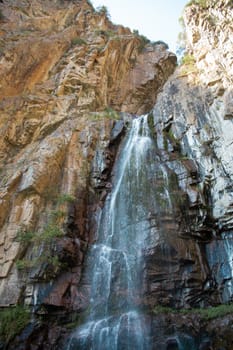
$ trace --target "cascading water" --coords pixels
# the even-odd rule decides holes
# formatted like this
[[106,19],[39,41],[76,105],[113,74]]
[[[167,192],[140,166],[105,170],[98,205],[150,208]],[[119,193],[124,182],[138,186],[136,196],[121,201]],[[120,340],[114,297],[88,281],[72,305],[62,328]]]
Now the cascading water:
[[142,278],[142,269],[143,263],[141,258],[143,249],[147,246],[150,234],[148,215],[151,209],[154,193],[151,186],[151,176],[155,153],[153,140],[150,136],[150,132],[147,120],[147,115],[133,120],[131,129],[122,148],[115,170],[115,178],[112,192],[107,198],[100,220],[97,243],[92,247],[87,260],[87,273],[92,275],[90,298],[90,311],[84,324],[73,334],[67,349],[69,350],[80,349],[106,350],[127,349],[144,350],[149,348],[146,323],[139,309]]
[[211,242],[206,248],[206,253],[209,264],[213,275],[218,285],[221,286],[221,296],[222,302],[227,302],[232,301],[233,297],[233,232],[231,231],[226,233],[222,233],[218,240]]

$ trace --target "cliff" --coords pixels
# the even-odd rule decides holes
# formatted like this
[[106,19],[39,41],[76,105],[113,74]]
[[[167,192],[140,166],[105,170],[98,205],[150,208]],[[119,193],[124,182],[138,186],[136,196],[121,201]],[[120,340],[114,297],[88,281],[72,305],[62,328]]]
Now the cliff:
[[[72,240],[80,239],[84,242],[90,241],[85,226],[88,196],[88,175],[97,145],[105,152],[111,142],[110,133],[116,119],[120,118],[119,111],[136,114],[148,112],[155,102],[157,93],[174,69],[176,58],[161,45],[146,45],[145,39],[131,33],[129,29],[114,25],[109,20],[105,12],[96,12],[88,2],[56,1],[50,2],[36,1],[30,2],[14,1],[1,4],[1,85],[1,228],[1,276],[0,299],[2,305],[10,305],[18,301],[23,285],[15,264],[25,253],[16,237],[20,231],[41,231],[48,223],[51,211],[60,210],[59,204],[55,203],[60,194],[68,194],[75,197],[74,213],[68,213],[67,205],[63,203],[64,218],[59,218],[59,224],[67,240],[71,240],[76,250],[80,250]],[[72,219],[76,230],[73,238],[66,237],[67,226]],[[113,155],[109,153],[107,161],[111,163]]]
[[94,239],[95,220],[89,215],[100,206],[110,188],[110,172],[121,136],[124,132],[122,119],[127,120],[128,113],[139,114],[149,112],[156,100],[156,96],[169,76],[175,70],[176,56],[167,51],[164,45],[151,45],[146,38],[132,33],[129,29],[112,24],[104,8],[97,12],[88,1],[2,1],[1,5],[1,54],[0,61],[1,77],[1,143],[0,147],[1,173],[0,222],[1,227],[0,242],[0,303],[2,307],[25,303],[33,307],[35,311],[41,313],[41,305],[73,310],[82,308],[82,303],[77,300],[77,291],[87,245]]
[[[0,55],[1,85],[0,151],[1,173],[0,198],[0,307],[27,304],[35,315],[44,318],[43,322],[33,321],[27,329],[9,345],[18,349],[59,349],[68,332],[66,323],[75,323],[73,311],[80,313],[88,309],[88,299],[84,289],[83,274],[86,253],[96,238],[97,223],[106,197],[112,186],[112,170],[128,126],[135,115],[150,113],[150,126],[156,141],[156,153],[163,165],[157,172],[159,185],[165,182],[166,191],[158,186],[155,196],[161,209],[148,215],[154,237],[144,252],[144,292],[140,302],[149,312],[154,349],[167,349],[185,334],[198,344],[195,349],[200,349],[205,342],[217,349],[221,346],[231,350],[231,316],[207,323],[194,314],[181,316],[181,321],[175,326],[174,309],[209,307],[231,301],[233,288],[232,263],[233,185],[232,150],[233,114],[232,89],[233,71],[232,50],[232,1],[191,1],[184,11],[187,52],[182,66],[176,68],[176,58],[161,42],[153,43],[121,26],[112,24],[105,8],[96,11],[88,1],[28,1],[1,1]],[[151,317],[151,310],[155,310],[158,305],[171,308],[169,317],[162,312]],[[160,232],[153,230],[155,222],[159,223]],[[219,337],[215,336],[216,323],[219,327]],[[5,343],[12,340],[2,334]],[[155,336],[158,329],[160,336]],[[165,204],[168,199],[170,207]]]

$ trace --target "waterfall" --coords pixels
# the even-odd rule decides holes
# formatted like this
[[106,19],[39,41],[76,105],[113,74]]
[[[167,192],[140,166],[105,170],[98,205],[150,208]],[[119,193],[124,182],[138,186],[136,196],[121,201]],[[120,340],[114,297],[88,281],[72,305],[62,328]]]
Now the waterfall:
[[221,302],[227,302],[232,301],[233,295],[233,231],[222,233],[218,240],[215,240],[209,244],[206,248],[206,255],[214,278],[221,289]]
[[90,304],[90,310],[82,326],[75,331],[70,340],[67,350],[87,349],[98,350],[110,350],[125,349],[144,350],[149,348],[146,320],[139,307],[142,290],[143,261],[142,256],[143,251],[152,241],[149,219],[150,213],[157,209],[153,183],[155,174],[157,170],[155,160],[156,155],[154,141],[150,135],[150,131],[146,115],[132,120],[132,127],[125,140],[116,163],[114,171],[113,189],[107,198],[102,213],[99,225],[96,244],[91,247],[87,260],[87,269],[86,276],[91,277]]

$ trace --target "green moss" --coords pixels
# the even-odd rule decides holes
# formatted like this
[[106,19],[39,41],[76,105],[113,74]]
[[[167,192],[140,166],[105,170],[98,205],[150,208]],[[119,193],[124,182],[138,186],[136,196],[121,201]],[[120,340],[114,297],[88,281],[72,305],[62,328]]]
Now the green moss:
[[21,332],[30,321],[30,316],[29,309],[24,306],[18,305],[18,306],[10,308],[5,309],[1,311],[0,312],[0,337],[4,342],[8,342]]
[[169,307],[161,306],[157,306],[153,309],[153,313],[157,315],[160,314],[182,314],[187,315],[196,314],[200,316],[203,320],[210,320],[225,316],[232,313],[233,311],[233,303],[231,304],[224,304],[213,307],[204,308],[186,309],[174,309]]
[[168,146],[169,142],[173,147],[175,151],[180,151],[180,144],[179,140],[175,137],[172,131],[171,127],[170,126],[169,130],[163,130],[163,134],[164,138],[163,137],[164,143],[164,149],[167,150],[168,150]]
[[158,305],[153,309],[153,313],[157,315],[162,314],[166,314],[175,313],[178,311],[174,309],[171,309],[173,308]]
[[148,116],[148,125],[151,131],[154,132],[154,121],[153,112],[151,112]]
[[224,304],[215,307],[211,307],[206,309],[199,309],[198,312],[203,319],[209,320],[224,316],[232,313],[233,311],[233,304]]

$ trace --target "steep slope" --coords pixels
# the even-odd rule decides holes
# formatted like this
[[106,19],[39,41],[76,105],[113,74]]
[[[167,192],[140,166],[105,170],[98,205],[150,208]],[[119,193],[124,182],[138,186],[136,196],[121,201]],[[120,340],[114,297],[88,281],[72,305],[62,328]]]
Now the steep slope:
[[[0,307],[27,303],[37,313],[44,313],[43,306],[61,309],[82,310],[85,300],[77,294],[87,245],[94,239],[96,219],[89,216],[93,211],[98,214],[103,201],[111,187],[110,174],[119,142],[130,114],[140,114],[148,112],[156,101],[156,96],[169,76],[173,73],[176,65],[176,56],[168,52],[163,44],[151,44],[143,37],[133,33],[128,29],[111,23],[105,8],[97,12],[88,1],[22,1],[1,1],[0,61],[1,81],[0,158],[1,166],[0,213]],[[7,339],[6,334],[2,334],[3,338]]]
[[[119,148],[134,116],[149,112],[148,120],[151,136],[151,159],[157,159],[144,174],[141,168],[142,183],[151,195],[139,200],[146,203],[144,234],[148,234],[147,247],[143,249],[143,279],[141,283],[143,292],[137,302],[146,312],[146,324],[150,334],[151,349],[232,349],[232,332],[233,318],[230,314],[232,304],[220,309],[219,304],[231,302],[233,297],[232,236],[233,179],[232,156],[233,115],[232,88],[233,73],[232,46],[232,24],[233,6],[232,1],[191,0],[183,13],[186,35],[186,52],[183,64],[174,71],[177,59],[161,43],[153,44],[147,43],[145,38],[131,33],[129,29],[111,24],[105,8],[95,12],[89,1],[17,1],[1,2],[1,73],[4,78],[1,82],[1,186],[0,219],[1,226],[0,243],[0,302],[3,307],[18,304],[28,304],[37,318],[9,345],[9,349],[62,349],[70,328],[82,323],[88,310],[88,276],[84,275],[88,247],[95,243],[97,225],[106,197],[112,191],[113,165],[117,165]],[[157,188],[151,201],[152,188]],[[9,339],[3,333],[5,344]]]
[[[148,291],[154,305],[166,305],[181,308],[199,307],[207,306],[210,319],[225,314],[216,312],[222,308],[213,306],[232,301],[233,291],[232,246],[233,242],[232,231],[233,181],[232,164],[232,137],[233,133],[232,114],[232,71],[233,67],[232,50],[232,27],[231,22],[233,11],[232,1],[210,1],[191,1],[185,9],[183,14],[186,32],[187,48],[183,63],[165,85],[153,110],[153,118],[162,162],[168,167],[169,171],[175,173],[178,185],[173,183],[170,193],[175,200],[176,215],[171,219],[164,217],[170,230],[168,236],[161,234],[162,243],[148,253],[148,271],[151,281]],[[156,316],[154,326],[163,336],[155,336],[155,349],[167,349],[171,343],[177,349],[185,348],[201,349],[199,348],[232,349],[232,316],[226,316],[215,321],[204,322],[191,313],[193,320],[180,315],[180,322],[175,321],[177,327],[169,329],[165,327],[172,321],[166,316]],[[161,267],[157,258],[159,253],[163,258],[162,244],[167,244],[169,248],[167,260],[171,263]],[[225,312],[231,313],[231,307],[226,305]],[[161,318],[166,317],[162,326]]]

